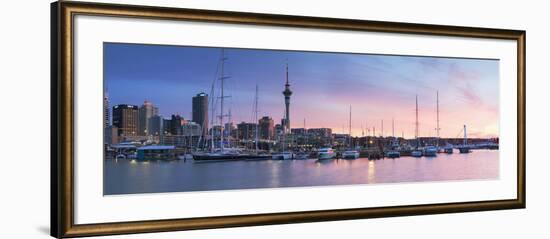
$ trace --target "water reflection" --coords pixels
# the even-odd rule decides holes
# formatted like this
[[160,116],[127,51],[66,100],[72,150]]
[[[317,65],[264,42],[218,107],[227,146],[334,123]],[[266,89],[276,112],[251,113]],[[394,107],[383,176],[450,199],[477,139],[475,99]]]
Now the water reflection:
[[368,169],[367,173],[368,175],[368,179],[367,183],[375,183],[375,162],[373,161],[369,161],[368,165]]
[[475,151],[469,154],[440,154],[436,157],[428,158],[419,158],[405,157],[372,161],[367,159],[318,161],[314,159],[307,160],[275,161],[248,161],[205,163],[195,163],[191,160],[164,162],[160,161],[142,162],[123,160],[105,162],[105,194],[114,194],[218,190],[310,186],[383,183],[479,179],[498,179],[498,151]]

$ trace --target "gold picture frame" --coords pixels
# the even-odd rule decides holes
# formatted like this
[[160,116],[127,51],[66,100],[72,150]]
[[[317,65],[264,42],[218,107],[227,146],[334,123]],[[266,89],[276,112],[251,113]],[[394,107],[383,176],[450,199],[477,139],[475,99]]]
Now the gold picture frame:
[[[247,226],[339,220],[417,215],[525,208],[526,193],[525,186],[525,77],[526,73],[525,59],[526,31],[450,26],[372,21],[279,15],[171,8],[60,1],[51,4],[51,83],[52,87],[51,102],[52,111],[51,118],[51,235],[58,238],[120,234]],[[517,198],[509,200],[503,200],[398,206],[369,208],[349,208],[334,210],[277,213],[197,218],[184,218],[160,220],[89,224],[74,224],[74,160],[73,156],[74,144],[74,108],[73,73],[74,19],[75,15],[87,15],[147,19],[251,24],[262,26],[279,26],[303,28],[315,28],[409,34],[514,40],[517,44]]]

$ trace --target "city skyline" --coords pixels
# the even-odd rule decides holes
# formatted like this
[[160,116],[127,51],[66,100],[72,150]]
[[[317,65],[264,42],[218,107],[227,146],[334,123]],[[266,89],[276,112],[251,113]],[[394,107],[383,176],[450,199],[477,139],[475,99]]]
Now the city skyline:
[[[232,78],[228,80],[227,91],[232,96],[229,100],[233,123],[256,122],[253,117],[255,86],[259,85],[259,119],[264,116],[272,117],[276,124],[281,122],[285,109],[283,92],[286,79],[286,64],[288,64],[290,88],[293,92],[290,105],[291,128],[303,128],[304,118],[307,128],[332,128],[334,133],[348,133],[349,107],[352,106],[352,136],[360,136],[375,127],[379,136],[383,119],[385,136],[391,136],[391,120],[395,118],[395,135],[414,138],[415,96],[419,97],[420,137],[435,136],[436,120],[436,92],[439,91],[441,137],[455,138],[465,123],[468,127],[470,136],[492,138],[498,136],[498,60],[396,56],[355,54],[237,49],[224,49],[228,58],[226,69]],[[105,43],[105,81],[109,94],[110,105],[131,104],[139,106],[146,100],[153,103],[165,118],[176,113],[187,119],[192,119],[192,97],[202,92],[209,93],[212,82],[216,77],[216,71],[220,56],[220,48],[211,48]]]

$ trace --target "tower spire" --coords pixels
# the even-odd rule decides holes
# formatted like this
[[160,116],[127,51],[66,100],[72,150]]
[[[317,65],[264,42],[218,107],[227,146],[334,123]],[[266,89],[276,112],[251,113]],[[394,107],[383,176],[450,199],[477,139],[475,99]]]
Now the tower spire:
[[288,69],[288,60],[286,63],[286,82],[285,86],[288,88],[290,86],[289,84]]
[[290,97],[292,94],[292,90],[291,92],[290,87],[288,73],[288,61],[286,64],[286,77],[285,90],[282,92],[284,96],[285,100],[285,111],[284,128],[285,132],[290,132],[290,118],[289,113],[290,113],[289,109],[290,105]]

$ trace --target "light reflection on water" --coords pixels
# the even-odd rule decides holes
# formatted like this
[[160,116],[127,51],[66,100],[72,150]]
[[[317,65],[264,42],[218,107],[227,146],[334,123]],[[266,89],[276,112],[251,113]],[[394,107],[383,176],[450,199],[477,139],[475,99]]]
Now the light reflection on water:
[[314,186],[408,182],[484,179],[497,179],[499,170],[498,151],[478,150],[468,154],[440,154],[436,157],[426,158],[403,157],[395,159],[386,159],[373,161],[361,158],[354,160],[334,160],[318,162],[314,159],[306,160],[274,161],[247,161],[204,163],[195,163],[191,160],[164,162],[160,161],[142,162],[122,160],[115,161],[111,160],[105,161],[104,180],[105,184],[104,191],[105,195],[116,194],[165,192],[176,192],[239,189]]

